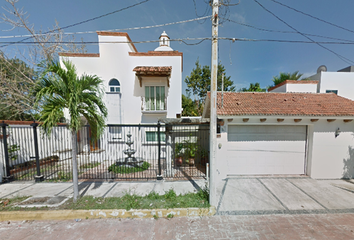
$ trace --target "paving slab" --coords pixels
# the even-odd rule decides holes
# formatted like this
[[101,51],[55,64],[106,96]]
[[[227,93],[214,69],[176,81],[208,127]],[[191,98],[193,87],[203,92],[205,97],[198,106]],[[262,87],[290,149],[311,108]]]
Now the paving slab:
[[24,189],[25,189],[35,184],[33,183],[9,183],[5,184],[0,184],[0,198],[6,197],[17,193]]
[[258,211],[281,210],[286,210],[278,200],[274,196],[258,179],[254,178],[248,179],[227,179],[227,183],[226,183],[218,211]]
[[117,183],[113,185],[112,186],[111,190],[107,193],[105,197],[121,197],[125,195],[126,193],[135,194],[142,196],[146,195],[152,191],[155,185],[154,181],[150,183]]
[[54,196],[71,186],[73,185],[69,183],[64,184],[50,183],[46,183],[26,184],[27,186],[26,188],[24,183],[23,187],[18,189],[18,185],[16,184],[8,183],[10,184],[5,184],[3,185],[8,185],[8,187],[14,189],[11,193],[6,195],[6,197],[27,196],[34,196],[41,197],[50,196]]
[[267,188],[285,205],[287,209],[292,210],[317,210],[319,209],[322,210],[326,209],[323,207],[314,200],[299,189],[286,179],[260,179],[261,182],[264,183]]
[[321,180],[328,183],[329,184],[338,188],[352,192],[354,192],[354,181],[344,180],[340,179],[342,180]]
[[324,180],[304,179],[287,179],[309,196],[311,197],[324,207],[328,209],[354,209],[354,194],[351,192],[343,190],[328,183],[329,182]]
[[176,193],[177,195],[182,194],[184,194],[190,192],[195,192],[201,189],[205,186],[205,181],[203,180],[201,181],[191,181],[171,182],[157,182],[153,190],[154,191],[160,194],[163,194],[171,189],[173,189]]

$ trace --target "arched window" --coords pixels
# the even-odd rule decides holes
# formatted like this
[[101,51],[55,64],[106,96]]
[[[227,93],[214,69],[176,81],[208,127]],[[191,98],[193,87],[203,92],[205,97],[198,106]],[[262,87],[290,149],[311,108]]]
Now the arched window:
[[120,84],[118,80],[113,78],[113,80],[112,78],[109,82],[109,86],[110,92],[115,92],[120,93]]

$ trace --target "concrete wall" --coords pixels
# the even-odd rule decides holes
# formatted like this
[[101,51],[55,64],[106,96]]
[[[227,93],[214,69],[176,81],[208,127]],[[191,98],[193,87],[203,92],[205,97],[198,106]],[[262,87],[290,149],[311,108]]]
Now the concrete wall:
[[294,84],[288,83],[290,84],[285,84],[287,88],[286,92],[290,92],[311,93],[316,93],[317,89],[317,84]]
[[[354,122],[344,123],[342,118],[332,122],[328,122],[325,118],[321,119],[317,122],[311,122],[309,118],[304,118],[300,123],[295,123],[293,118],[286,117],[282,123],[277,122],[277,117],[267,117],[266,122],[262,123],[258,120],[262,117],[242,116],[244,117],[231,117],[227,119],[233,119],[230,123],[225,118],[225,124],[220,128],[221,132],[217,139],[217,156],[216,154],[217,181],[226,178],[227,174],[231,173],[229,162],[231,158],[238,157],[234,154],[230,154],[230,150],[234,148],[237,143],[228,141],[227,133],[229,124],[254,125],[303,125],[308,126],[308,130],[306,144],[305,174],[313,178],[324,179],[354,178],[354,137],[353,132],[354,126]],[[339,136],[335,139],[335,132],[338,127],[341,131]],[[266,141],[258,143],[266,146],[271,143]],[[248,122],[243,122],[242,118],[249,118]]]
[[281,93],[290,92],[311,93],[316,93],[317,91],[317,84],[301,84],[297,83],[295,84],[291,83],[287,83],[272,90],[269,92],[277,92]]
[[167,86],[167,81],[163,82],[166,87],[167,105],[167,112],[166,117],[170,118],[175,117],[177,113],[181,113],[182,76],[182,61],[181,56],[130,56],[128,52],[135,52],[129,43],[101,43],[113,41],[127,42],[126,37],[114,36],[105,36],[99,35],[99,45],[100,57],[60,57],[60,60],[67,59],[73,62],[77,69],[77,74],[94,74],[103,79],[104,83],[105,91],[109,93],[108,83],[113,77],[120,82],[121,94],[117,95],[113,94],[105,94],[104,100],[107,104],[108,110],[108,115],[107,124],[132,123],[143,123],[156,122],[160,116],[156,115],[151,117],[145,117],[142,113],[141,106],[145,91],[144,86],[150,84],[156,80],[143,80],[142,88],[133,70],[137,66],[172,66],[172,69],[169,89]]
[[[320,120],[315,124],[313,126],[313,140],[311,162],[309,175],[313,178],[331,179],[338,178],[354,178],[354,142],[353,133],[354,125],[352,122],[348,123],[344,123],[341,119],[330,123],[325,120]],[[335,130],[339,127],[341,132],[337,138],[335,138]]]
[[354,72],[321,72],[321,82],[319,92],[321,93],[325,93],[327,89],[328,90],[338,90],[338,95],[349,99],[354,100],[354,91],[353,93],[354,85]]
[[269,92],[278,92],[283,93],[281,92],[286,92],[286,84],[283,85],[276,88]]

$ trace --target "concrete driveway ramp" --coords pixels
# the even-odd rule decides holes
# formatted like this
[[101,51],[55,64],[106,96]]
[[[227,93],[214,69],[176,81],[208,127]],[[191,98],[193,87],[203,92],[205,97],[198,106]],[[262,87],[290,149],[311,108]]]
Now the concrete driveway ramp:
[[351,186],[354,190],[354,184],[343,180],[316,180],[305,177],[238,177],[234,178],[228,178],[220,190],[219,203],[217,208],[218,214],[225,215],[264,214],[278,214],[285,213],[289,214],[294,213],[298,214],[305,213],[320,213],[343,212],[354,212],[354,191],[351,191]]

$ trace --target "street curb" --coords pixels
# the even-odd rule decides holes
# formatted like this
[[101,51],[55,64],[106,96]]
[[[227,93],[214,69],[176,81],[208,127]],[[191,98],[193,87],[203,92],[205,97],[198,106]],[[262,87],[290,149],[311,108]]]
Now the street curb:
[[216,210],[213,206],[209,208],[185,208],[163,209],[146,209],[136,210],[138,209],[130,210],[119,209],[101,210],[64,210],[42,211],[14,211],[0,212],[0,221],[7,221],[12,220],[12,221],[35,220],[58,220],[81,219],[115,218],[156,218],[187,217],[193,217],[212,216],[216,214]]

